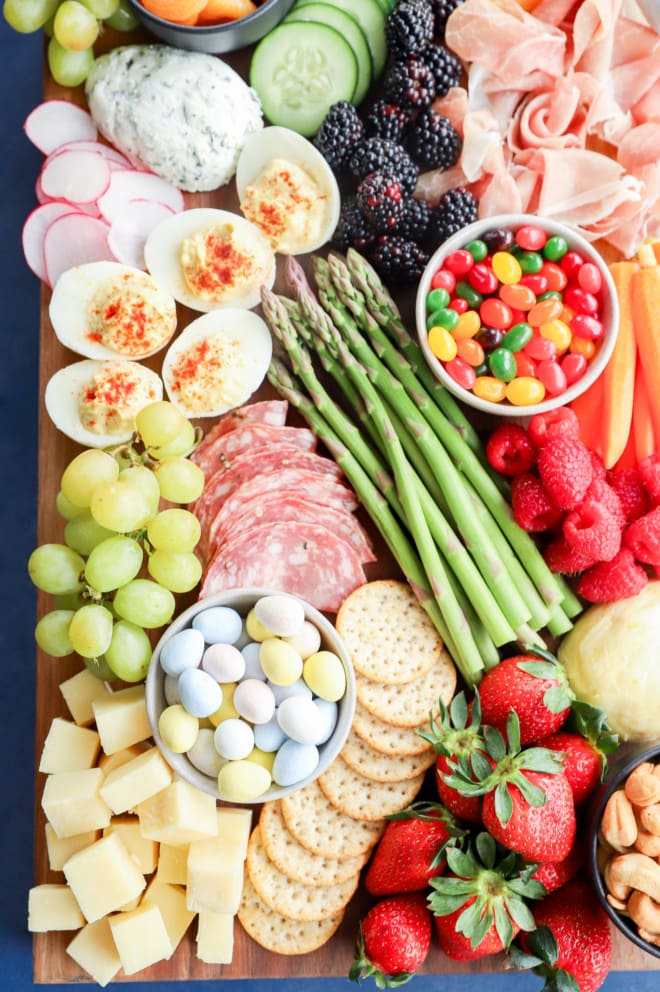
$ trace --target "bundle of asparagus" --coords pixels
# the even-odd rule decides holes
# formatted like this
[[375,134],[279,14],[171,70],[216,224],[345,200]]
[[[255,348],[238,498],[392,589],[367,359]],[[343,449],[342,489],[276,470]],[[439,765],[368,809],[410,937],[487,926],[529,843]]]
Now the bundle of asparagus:
[[[271,363],[268,380],[297,408],[340,465],[439,632],[468,686],[477,684],[482,674],[500,660],[499,648],[511,642],[544,645],[539,631],[546,626],[554,636],[566,632],[582,606],[562,581],[550,572],[533,541],[515,522],[502,485],[488,469],[480,438],[450,393],[432,376],[414,339],[408,334],[394,301],[369,263],[352,248],[345,257],[314,258],[315,296],[300,265],[290,256],[286,275],[296,298],[292,299],[262,290],[264,316],[281,347]],[[337,385],[343,398],[341,406],[331,397],[317,373],[312,354]]]

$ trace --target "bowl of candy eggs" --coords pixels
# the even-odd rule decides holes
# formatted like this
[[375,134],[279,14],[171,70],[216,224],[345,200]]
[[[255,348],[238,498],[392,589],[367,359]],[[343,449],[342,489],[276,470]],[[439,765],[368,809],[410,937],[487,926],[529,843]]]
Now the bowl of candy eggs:
[[532,215],[506,214],[478,220],[448,238],[432,256],[419,283],[416,300],[416,325],[421,348],[432,373],[459,399],[484,413],[522,418],[569,403],[588,388],[604,370],[615,344],[618,328],[618,301],[613,281],[603,258],[583,237],[565,225]]
[[166,761],[181,778],[223,801],[248,804],[282,798],[311,782],[329,766],[341,749],[349,732],[355,706],[355,683],[351,661],[332,623],[312,606],[295,596],[262,589],[240,589],[208,597],[187,608],[168,628],[154,649],[146,681],[146,705],[154,739]]

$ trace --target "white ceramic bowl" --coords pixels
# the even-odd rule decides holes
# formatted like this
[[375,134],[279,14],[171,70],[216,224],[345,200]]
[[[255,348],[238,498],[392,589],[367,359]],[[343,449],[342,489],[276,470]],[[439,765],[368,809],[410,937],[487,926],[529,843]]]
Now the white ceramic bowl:
[[[619,310],[615,287],[607,266],[597,251],[579,234],[565,225],[529,214],[502,214],[476,221],[450,237],[435,251],[424,271],[418,287],[416,301],[416,324],[420,345],[427,363],[434,374],[457,398],[473,408],[494,416],[524,418],[565,405],[585,391],[602,373],[612,353],[618,330]],[[597,353],[589,363],[584,375],[562,394],[546,398],[536,405],[516,406],[505,400],[499,403],[484,400],[458,384],[446,371],[442,363],[433,353],[428,344],[426,299],[433,276],[446,257],[472,240],[480,238],[486,231],[497,228],[509,228],[515,230],[524,225],[533,225],[543,228],[550,235],[561,235],[567,240],[570,250],[576,250],[587,260],[597,265],[603,279],[602,300],[600,318],[604,326],[604,335]]]
[[[239,589],[203,598],[181,613],[163,633],[154,650],[146,680],[146,708],[155,742],[170,767],[183,779],[219,800],[227,798],[219,794],[217,779],[205,775],[194,766],[184,753],[173,753],[164,743],[158,731],[158,720],[167,703],[164,694],[164,672],[160,664],[160,654],[167,641],[180,631],[191,626],[193,618],[199,613],[211,607],[221,606],[234,608],[244,617],[261,596],[277,594],[275,590],[263,589]],[[282,787],[274,784],[253,802],[258,803],[282,798],[296,791],[315,779],[331,764],[343,746],[351,726],[355,707],[355,678],[350,658],[333,624],[321,613],[309,604],[301,600],[305,610],[305,617],[318,628],[321,634],[321,648],[335,653],[341,659],[346,675],[346,690],[338,705],[338,720],[331,737],[319,747],[320,760],[312,774],[290,786]]]

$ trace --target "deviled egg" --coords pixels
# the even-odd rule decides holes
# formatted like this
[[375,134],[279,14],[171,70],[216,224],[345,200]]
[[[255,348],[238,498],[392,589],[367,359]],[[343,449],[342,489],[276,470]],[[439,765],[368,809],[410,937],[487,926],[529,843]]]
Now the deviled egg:
[[329,241],[337,225],[341,202],[338,185],[332,170],[323,156],[306,138],[288,128],[273,126],[248,136],[239,157],[236,175],[236,183],[241,209],[248,220],[261,229],[276,251],[285,254],[296,254],[314,251]]
[[256,313],[237,308],[225,308],[204,315],[191,322],[171,345],[163,362],[162,375],[169,400],[187,417],[206,417],[217,416],[245,403],[262,382],[269,366],[272,353],[272,341],[268,327]]
[[52,376],[45,389],[45,407],[54,425],[64,434],[84,446],[103,448],[128,441],[134,432],[136,415],[145,406],[163,398],[163,386],[160,377],[150,369],[136,362],[119,360],[105,361],[87,359],[62,368]]
[[141,359],[156,353],[170,341],[176,329],[177,318],[175,301],[151,276],[137,269],[116,262],[100,261],[75,266],[62,273],[54,287],[49,307],[49,316],[56,335],[64,346],[90,359]]
[[146,241],[144,252],[147,268],[154,278],[169,291],[177,301],[197,311],[206,312],[229,306],[250,309],[259,303],[261,285],[272,287],[275,274],[275,259],[273,249],[261,230],[238,214],[212,208],[194,208],[169,217],[156,226]]

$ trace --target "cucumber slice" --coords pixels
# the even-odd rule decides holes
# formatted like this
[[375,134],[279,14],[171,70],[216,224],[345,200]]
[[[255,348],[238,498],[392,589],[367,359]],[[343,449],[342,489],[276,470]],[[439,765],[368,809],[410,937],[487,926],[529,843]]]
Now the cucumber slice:
[[362,29],[354,18],[339,8],[323,2],[310,2],[294,10],[285,18],[285,22],[306,21],[311,21],[333,27],[342,35],[352,48],[358,65],[358,79],[353,101],[357,106],[361,103],[369,90],[372,78],[372,64],[370,52],[367,40]]
[[[324,2],[337,7],[349,14],[358,22],[364,33],[370,49],[374,70],[374,78],[380,75],[387,61],[388,53],[384,30],[386,21],[386,15],[377,0],[324,0]],[[297,0],[294,9],[299,9],[309,3],[317,2],[314,0]]]
[[341,100],[352,101],[358,78],[357,61],[350,45],[337,30],[326,25],[312,22],[282,22],[259,42],[252,56],[250,71],[250,84],[255,90],[261,102],[264,114],[272,124],[288,127],[307,137],[314,135],[320,126],[330,106]]

